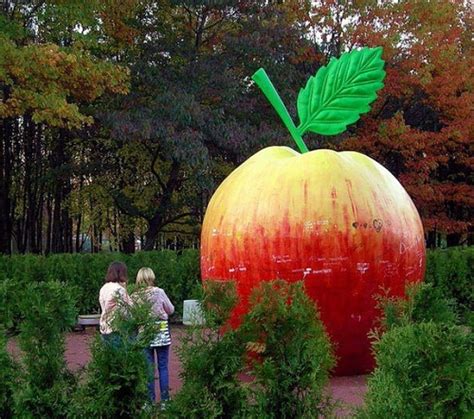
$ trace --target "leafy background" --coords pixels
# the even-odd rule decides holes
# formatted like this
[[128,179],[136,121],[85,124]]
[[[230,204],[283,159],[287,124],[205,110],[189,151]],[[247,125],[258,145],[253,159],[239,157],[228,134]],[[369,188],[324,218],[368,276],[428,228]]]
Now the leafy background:
[[288,133],[249,78],[257,68],[264,66],[296,121],[298,92],[310,77],[342,53],[362,47],[383,47],[386,79],[370,112],[348,126],[347,132],[330,137],[309,133],[306,140],[310,150],[322,147],[362,151],[387,167],[408,190],[421,214],[430,247],[472,243],[473,195],[472,163],[473,97],[472,11],[467,2],[433,1],[402,2],[268,1],[177,2],[172,0],[38,1],[17,2],[5,0],[0,5],[0,253],[54,253],[108,249],[132,252],[138,239],[146,249],[197,246],[203,214],[214,189],[229,172],[256,151],[268,145],[292,145]]

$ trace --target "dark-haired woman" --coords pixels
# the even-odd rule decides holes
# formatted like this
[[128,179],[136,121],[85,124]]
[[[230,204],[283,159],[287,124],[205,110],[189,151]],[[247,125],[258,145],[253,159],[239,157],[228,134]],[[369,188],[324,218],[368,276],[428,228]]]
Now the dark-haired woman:
[[99,294],[99,300],[101,308],[100,327],[100,332],[104,340],[113,343],[119,338],[114,333],[112,326],[112,322],[117,309],[125,304],[126,305],[131,305],[131,300],[126,289],[126,284],[128,280],[127,268],[125,264],[121,262],[114,262],[109,265],[105,279],[105,283],[102,287]]

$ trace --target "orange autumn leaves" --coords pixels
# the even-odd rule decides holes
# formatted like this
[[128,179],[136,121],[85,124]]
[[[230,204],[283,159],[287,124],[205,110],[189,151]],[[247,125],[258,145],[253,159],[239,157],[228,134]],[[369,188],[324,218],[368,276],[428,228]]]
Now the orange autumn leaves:
[[91,123],[93,117],[83,114],[79,108],[79,104],[91,102],[106,93],[126,93],[128,89],[129,71],[125,68],[112,63],[94,59],[90,54],[80,50],[65,50],[54,44],[32,44],[20,47],[10,40],[3,38],[0,42],[0,83],[4,85],[2,98],[0,102],[0,118],[6,118],[17,117],[26,114],[31,114],[33,121],[37,123],[45,123],[51,126],[72,128]]
[[366,1],[342,3],[335,1],[325,0],[315,2],[312,23],[315,29],[326,36],[326,41],[334,46],[327,51],[365,46],[382,46],[384,50],[383,58],[387,63],[385,85],[373,107],[373,111],[363,117],[357,128],[339,147],[344,150],[357,150],[369,155],[389,168],[401,182],[414,200],[422,218],[426,231],[463,234],[472,231],[472,210],[474,202],[474,188],[472,184],[474,137],[473,92],[474,62],[472,34],[474,15],[469,3],[458,1],[376,2]]

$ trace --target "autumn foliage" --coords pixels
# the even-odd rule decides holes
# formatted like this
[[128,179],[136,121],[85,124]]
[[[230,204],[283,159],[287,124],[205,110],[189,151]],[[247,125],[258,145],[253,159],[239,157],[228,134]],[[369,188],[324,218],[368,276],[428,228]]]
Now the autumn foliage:
[[80,112],[78,104],[91,102],[107,92],[114,93],[127,93],[128,70],[106,62],[98,62],[86,51],[77,50],[69,52],[61,49],[55,44],[46,44],[18,46],[10,40],[0,38],[1,75],[0,79],[4,85],[4,95],[0,107],[0,119],[19,117],[26,114],[30,114],[34,123],[44,123],[52,127],[63,126],[71,128],[93,123],[93,118]]
[[472,231],[474,192],[472,173],[473,156],[474,116],[472,112],[474,100],[473,83],[474,57],[472,53],[472,10],[462,1],[421,2],[402,2],[373,6],[371,2],[361,2],[361,6],[343,8],[335,2],[326,2],[326,14],[334,27],[344,20],[359,14],[348,26],[347,31],[334,42],[341,47],[371,46],[382,45],[384,49],[384,58],[387,62],[385,87],[372,111],[343,143],[341,147],[359,150],[373,157],[390,169],[399,179],[412,197],[423,219],[425,230],[432,233],[443,232],[454,238],[453,244],[459,244],[459,237],[452,233],[466,233]]

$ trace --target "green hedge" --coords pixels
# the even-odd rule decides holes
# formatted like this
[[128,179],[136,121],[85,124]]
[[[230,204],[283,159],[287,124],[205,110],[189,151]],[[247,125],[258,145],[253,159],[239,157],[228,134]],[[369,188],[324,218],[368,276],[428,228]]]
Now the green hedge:
[[381,339],[375,342],[374,347],[377,366],[373,374],[369,378],[365,404],[358,414],[358,419],[398,418],[402,419],[421,418],[471,418],[474,410],[474,360],[473,356],[474,344],[473,334],[468,327],[429,322],[410,324],[399,327],[395,327],[384,334]]
[[115,260],[123,261],[128,266],[129,283],[134,283],[137,271],[144,266],[151,267],[155,272],[157,279],[156,284],[165,289],[170,298],[175,305],[178,313],[182,311],[182,301],[193,296],[200,283],[199,262],[199,254],[197,250],[186,250],[179,254],[173,251],[166,251],[141,252],[131,255],[117,253],[89,254],[63,254],[46,256],[30,255],[16,255],[9,257],[0,257],[0,322],[11,328],[18,322],[18,305],[21,300],[21,294],[26,285],[31,282],[59,281],[69,285],[73,291],[76,302],[76,308],[80,314],[99,312],[98,294],[103,282],[108,265]]
[[[31,281],[40,282],[51,280],[67,283],[75,290],[78,311],[83,314],[98,312],[98,293],[103,281],[107,267],[113,260],[124,261],[128,265],[130,282],[133,283],[138,269],[144,266],[152,267],[157,276],[157,284],[165,290],[175,304],[178,314],[182,309],[182,300],[195,296],[195,290],[200,284],[199,261],[199,252],[195,250],[186,250],[179,254],[173,251],[166,250],[157,252],[141,252],[131,255],[115,253],[92,254],[64,254],[47,256],[27,255],[16,255],[9,257],[0,257],[0,324],[5,322],[9,328],[18,313],[16,309],[18,299],[22,289]],[[428,251],[427,262],[426,282],[431,284],[455,304],[461,323],[472,324],[474,308],[474,247],[453,249]]]
[[460,322],[466,324],[474,325],[474,247],[466,248],[451,248],[444,250],[429,251],[427,255],[427,266],[425,278],[426,282],[433,285],[433,288],[440,290],[444,297],[454,301],[456,310],[460,318]]
[[65,357],[65,333],[75,324],[77,316],[74,299],[69,286],[59,282],[49,281],[50,282],[31,283],[25,287],[20,309],[24,317],[20,325],[20,332],[17,339],[23,355],[15,370],[16,378],[12,383],[14,411],[13,418],[63,418],[67,417],[71,399],[75,392],[76,384],[76,378],[67,368]]

